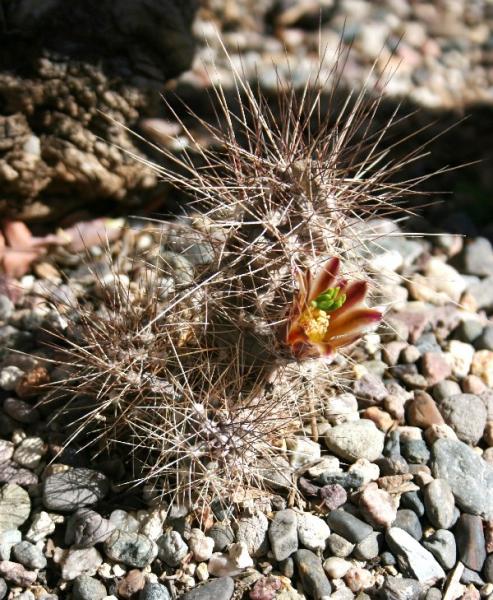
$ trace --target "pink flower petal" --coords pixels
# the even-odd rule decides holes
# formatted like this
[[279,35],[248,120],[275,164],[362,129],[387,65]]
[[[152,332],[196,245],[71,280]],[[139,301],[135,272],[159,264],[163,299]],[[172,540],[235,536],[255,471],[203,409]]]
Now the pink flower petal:
[[341,336],[353,335],[358,333],[370,325],[378,322],[382,319],[382,315],[379,311],[365,308],[360,308],[358,309],[351,310],[340,316],[340,317],[335,326],[329,327],[328,336],[328,341],[334,340]]
[[331,324],[335,326],[340,317],[349,310],[357,307],[362,304],[367,293],[367,281],[355,281],[340,290],[346,294],[346,302],[339,308],[330,313],[331,317]]
[[337,257],[333,257],[324,263],[311,285],[310,284],[308,295],[308,302],[310,302],[331,287],[331,286],[337,277],[340,267],[340,261]]

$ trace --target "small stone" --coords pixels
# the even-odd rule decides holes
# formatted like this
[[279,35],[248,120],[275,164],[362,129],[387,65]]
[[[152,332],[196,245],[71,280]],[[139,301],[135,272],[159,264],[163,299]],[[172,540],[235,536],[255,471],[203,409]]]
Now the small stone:
[[14,310],[14,304],[9,297],[4,294],[0,294],[0,321],[4,322],[8,320],[12,314]]
[[437,478],[424,488],[424,500],[427,516],[433,526],[438,529],[449,529],[452,525],[454,521],[454,513],[455,503],[453,494],[449,484],[446,480]]
[[329,596],[332,590],[331,585],[322,567],[321,561],[319,557],[309,550],[301,549],[296,551],[294,558],[297,569],[297,572],[303,588],[307,595],[315,600],[320,600],[325,596]]
[[325,521],[315,515],[308,513],[300,513],[297,517],[297,522],[298,536],[300,545],[314,552],[325,549],[327,541],[330,535],[330,530]]
[[27,540],[33,543],[37,543],[55,531],[56,525],[48,513],[43,510],[35,515],[31,522],[31,524],[25,536]]
[[31,504],[29,494],[22,488],[15,484],[7,484],[2,487],[0,491],[0,532],[18,528],[28,519],[31,509]]
[[469,296],[473,298],[475,304],[474,309],[484,309],[487,311],[493,311],[493,276],[489,276],[476,283],[473,283],[469,286],[467,291]]
[[469,374],[474,354],[474,347],[469,344],[455,340],[450,340],[448,347],[448,351],[452,361],[452,372],[456,377],[461,378],[465,377]]
[[145,578],[144,573],[137,569],[131,569],[125,576],[118,584],[117,588],[118,596],[124,599],[128,600],[136,595],[140,591],[144,588],[145,584]]
[[207,561],[212,555],[214,548],[214,541],[212,538],[208,537],[199,529],[192,529],[188,542],[191,553],[192,552],[194,559],[198,562]]
[[349,556],[353,551],[355,547],[355,544],[353,544],[343,537],[337,534],[332,533],[328,540],[328,547],[332,555],[341,558],[345,558]]
[[30,469],[35,469],[39,464],[46,451],[46,446],[43,440],[38,437],[28,437],[23,440],[15,450],[13,457],[14,461],[18,463],[21,466]]
[[209,574],[215,577],[224,577],[229,576],[233,577],[241,573],[242,570],[228,554],[220,553],[213,553],[213,554],[208,563],[208,570]]
[[334,427],[328,431],[325,437],[325,441],[328,448],[341,458],[353,462],[361,458],[365,458],[371,462],[378,458],[383,450],[384,440],[384,435],[381,431],[377,429],[372,421],[361,419],[363,420],[343,423]]
[[483,434],[487,418],[487,411],[484,402],[477,396],[470,394],[458,394],[443,400],[440,404],[440,411],[446,422],[456,433],[459,439],[466,443],[474,445],[480,440]]
[[115,509],[110,515],[109,520],[112,525],[117,529],[129,533],[137,533],[140,528],[140,524],[138,520],[130,514],[125,511],[120,509]]
[[276,596],[276,592],[281,588],[282,584],[280,578],[273,576],[269,576],[260,578],[254,585],[250,592],[249,596],[250,600],[273,600]]
[[[116,562],[120,562],[126,565],[137,568],[143,568],[150,564],[156,557],[158,553],[158,548],[155,542],[154,542],[142,534],[132,533],[116,530],[104,541],[104,551],[107,556]],[[160,553],[160,557],[164,559]]]
[[241,570],[252,567],[254,563],[248,552],[245,542],[239,542],[231,545],[228,551],[229,557],[234,565]]
[[103,600],[107,595],[107,591],[105,587],[98,579],[85,575],[81,575],[75,579],[72,590],[72,593],[74,600]]
[[0,561],[0,576],[14,584],[24,588],[31,586],[37,580],[37,572],[26,570],[23,566],[17,563],[9,561]]
[[69,511],[73,511],[79,508],[95,504],[105,497],[109,489],[109,482],[105,475],[95,470],[84,468],[72,468],[65,471],[53,473],[47,476],[43,483],[42,493],[44,506],[50,510]]
[[0,463],[8,461],[12,458],[14,450],[14,444],[6,440],[0,440]]
[[460,341],[468,344],[472,344],[478,337],[481,333],[483,329],[482,324],[476,319],[469,319],[471,318],[461,321],[453,333],[454,338]]
[[346,539],[351,543],[356,544],[360,542],[373,532],[373,530],[371,526],[349,513],[340,509],[331,511],[328,517],[328,523],[331,530]]
[[358,403],[356,397],[350,393],[345,393],[333,396],[332,396],[327,399],[324,406],[324,413],[329,423],[336,424],[346,421],[349,415],[355,415],[358,411]]
[[426,429],[424,436],[428,444],[431,446],[439,439],[447,439],[458,440],[457,436],[453,429],[449,426],[445,424],[441,425],[433,425]]
[[481,396],[488,389],[482,379],[475,375],[469,375],[462,380],[462,392]]
[[370,406],[378,404],[384,400],[388,393],[381,379],[371,373],[367,373],[355,381],[353,389],[355,395],[362,404],[364,406]]
[[22,536],[21,532],[17,529],[13,529],[11,530],[7,530],[0,533],[0,560],[10,560],[10,556],[12,547],[22,541]]
[[276,561],[281,561],[287,558],[298,549],[297,519],[294,511],[289,509],[276,512],[273,520],[270,525],[269,530],[269,537],[273,554]]
[[[241,517],[238,521],[237,526],[236,537],[238,542],[243,542],[246,544],[249,554],[254,557],[264,556],[267,552],[269,547],[268,534],[268,530],[269,524],[266,516],[262,512],[258,511],[249,517]],[[214,545],[214,551],[223,550],[225,546],[222,548],[217,548]],[[233,542],[233,538],[226,546]]]
[[338,508],[344,504],[347,500],[347,494],[345,489],[341,485],[336,483],[337,484],[329,484],[322,487],[319,492],[320,497],[323,501],[324,505],[330,510],[334,510]]
[[444,569],[448,571],[452,569],[456,563],[457,557],[456,543],[454,534],[447,530],[439,529],[432,534],[423,542],[423,546],[430,551]]
[[396,508],[390,494],[384,490],[378,488],[377,483],[369,483],[360,495],[359,504],[362,514],[366,521],[375,527],[387,527],[393,522],[396,516]]
[[486,559],[483,568],[483,574],[486,581],[490,583],[493,583],[493,554],[489,554]]
[[433,397],[438,404],[443,400],[453,395],[461,394],[461,389],[458,383],[454,381],[450,380],[445,380],[433,386],[432,393]]
[[19,467],[14,461],[7,461],[0,464],[0,483],[8,483],[22,485],[22,486],[37,485],[38,481],[36,474],[26,469]]
[[414,399],[410,401],[406,404],[406,410],[407,424],[425,429],[434,424],[443,424],[444,420],[433,399],[430,395],[423,391],[418,390],[414,392]]
[[25,424],[31,424],[36,423],[39,419],[39,411],[26,401],[11,397],[12,398],[6,398],[3,405],[4,412],[18,422]]
[[352,563],[341,558],[334,556],[327,559],[323,564],[324,570],[330,579],[339,579],[343,578],[348,571],[352,566]]
[[475,339],[474,345],[477,350],[484,350],[493,351],[493,325],[487,325],[482,331],[476,340]]
[[[221,552],[228,546],[235,541],[235,535],[228,522],[217,522],[208,531],[208,536],[212,538],[214,542],[214,552]],[[245,541],[252,556],[254,556],[253,545],[249,547],[248,536],[244,534],[244,539],[238,541]],[[268,521],[266,526],[268,529]]]
[[414,600],[420,598],[423,592],[423,586],[415,579],[388,576],[386,577],[381,590],[382,598],[386,600]]
[[[139,600],[171,600],[171,597],[166,587],[159,583],[147,583],[144,588],[140,592],[138,596]],[[203,596],[204,600],[209,597]],[[214,599],[219,600],[219,596]],[[212,595],[210,600],[213,599]]]
[[15,559],[25,567],[29,569],[43,569],[47,566],[47,561],[41,550],[36,546],[26,541],[24,541],[17,544],[13,547],[13,552]]
[[467,240],[464,246],[461,256],[463,263],[464,272],[471,275],[486,276],[493,275],[493,250],[491,244],[487,238],[477,237],[475,239]]
[[[0,600],[4,600],[4,598],[6,598],[8,592],[8,588],[6,583],[4,579],[2,578],[0,578]],[[46,597],[45,599],[42,600],[46,600]]]
[[415,539],[419,541],[422,537],[422,529],[421,524],[418,517],[412,510],[408,509],[401,509],[397,511],[396,519],[391,525],[405,531]]
[[66,580],[72,580],[83,574],[88,574],[92,575],[96,573],[98,567],[102,564],[103,560],[99,552],[94,548],[89,548],[87,549],[69,549],[62,561],[62,578]]
[[471,373],[482,378],[485,383],[488,387],[493,387],[493,351],[487,350],[478,350],[474,355],[471,366]]
[[425,464],[429,461],[430,453],[424,440],[404,440],[401,445],[403,457],[411,464]]
[[17,366],[12,365],[4,367],[0,371],[0,388],[6,391],[11,391],[15,390],[17,384],[22,378],[25,372]]
[[373,532],[363,540],[357,544],[353,552],[354,557],[358,560],[366,561],[371,560],[377,557],[379,553],[379,548],[382,534],[378,532]]
[[459,560],[467,567],[478,572],[482,569],[486,556],[485,539],[483,531],[482,521],[479,516],[464,513],[460,516],[454,531],[456,541]]
[[98,543],[104,542],[111,534],[115,528],[109,520],[105,519],[96,512],[89,509],[79,509],[68,519],[64,542],[68,545],[74,545],[79,548],[88,548]]
[[410,577],[417,579],[420,583],[430,585],[444,578],[445,574],[443,570],[431,553],[427,550],[416,540],[405,531],[396,527],[392,527],[386,531],[386,539],[391,551],[396,557],[399,564],[404,574]]
[[[230,577],[222,577],[211,581],[210,581],[201,586],[195,588],[180,596],[180,600],[230,600],[233,594],[234,588],[234,580]],[[141,600],[155,600],[150,598],[138,599]]]
[[347,573],[344,579],[347,585],[351,591],[356,593],[371,587],[373,583],[373,578],[371,573],[369,570],[357,567],[352,567]]
[[366,459],[359,459],[348,468],[348,474],[357,475],[362,481],[362,485],[367,485],[372,481],[376,481],[380,475],[380,470],[377,464],[371,462]]
[[297,469],[307,464],[312,463],[321,458],[321,450],[319,444],[307,438],[299,437],[286,439],[286,445],[288,450],[290,463],[293,469]]
[[426,352],[422,357],[421,366],[423,375],[427,378],[429,386],[432,386],[450,377],[452,370],[450,363],[446,359],[442,353]]

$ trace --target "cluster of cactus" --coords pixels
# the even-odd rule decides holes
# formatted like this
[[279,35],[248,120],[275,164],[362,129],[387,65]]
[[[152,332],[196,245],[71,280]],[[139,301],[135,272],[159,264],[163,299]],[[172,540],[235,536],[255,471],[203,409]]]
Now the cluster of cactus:
[[235,77],[237,109],[232,109],[221,86],[214,90],[219,122],[215,125],[199,119],[213,141],[209,147],[200,146],[181,120],[191,148],[178,156],[163,149],[171,168],[156,167],[164,180],[190,194],[187,216],[142,227],[138,232],[126,232],[108,273],[94,277],[99,297],[94,306],[86,301],[65,308],[69,325],[59,345],[68,374],[56,387],[61,412],[69,415],[72,436],[102,452],[111,447],[132,458],[133,481],[147,481],[172,501],[192,503],[198,499],[226,501],[293,484],[289,467],[289,439],[296,435],[316,435],[317,412],[338,387],[333,358],[381,320],[382,312],[366,306],[373,279],[366,266],[365,244],[373,237],[366,222],[377,214],[388,214],[395,209],[394,201],[412,188],[409,181],[402,185],[386,181],[408,158],[393,163],[379,143],[393,121],[378,129],[372,125],[381,97],[366,90],[346,101],[334,120],[325,83],[314,77],[302,91],[281,88],[276,109],[231,67]]

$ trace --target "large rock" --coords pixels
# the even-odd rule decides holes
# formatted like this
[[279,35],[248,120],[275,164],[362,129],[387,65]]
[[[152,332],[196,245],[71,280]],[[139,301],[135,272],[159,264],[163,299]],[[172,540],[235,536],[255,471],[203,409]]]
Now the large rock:
[[109,489],[109,482],[105,475],[97,471],[85,468],[71,468],[69,470],[52,474],[47,476],[43,483],[43,501],[45,508],[50,510],[71,511],[84,507],[94,505],[106,495]]
[[480,516],[487,520],[493,520],[493,467],[485,461],[467,445],[459,441],[443,438],[437,440],[432,447],[431,467],[435,477],[445,479],[449,484],[457,504],[463,511]]
[[354,463],[358,459],[365,458],[371,462],[377,459],[381,455],[384,444],[384,433],[377,429],[373,422],[369,420],[362,419],[357,421],[343,423],[332,428],[326,433],[325,440],[327,447],[339,457]]
[[483,435],[484,429],[486,425],[487,415],[487,410],[484,402],[477,396],[473,394],[462,394],[462,393],[445,398],[440,404],[440,411],[448,425],[452,427],[456,433],[459,439],[469,444],[476,445]]

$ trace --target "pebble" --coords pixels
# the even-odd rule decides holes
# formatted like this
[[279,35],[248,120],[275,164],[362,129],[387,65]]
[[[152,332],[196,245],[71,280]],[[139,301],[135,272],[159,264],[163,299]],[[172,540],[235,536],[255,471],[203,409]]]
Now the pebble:
[[332,428],[326,433],[325,440],[328,449],[334,452],[337,456],[350,462],[354,462],[359,459],[364,458],[371,462],[377,459],[382,452],[384,444],[384,433],[377,429],[373,422],[369,420],[362,419],[358,421],[343,423]]
[[112,532],[110,536],[104,541],[104,551],[107,556],[116,562],[120,562],[126,565],[137,568],[143,568],[150,564],[156,557],[158,553],[158,548],[155,542],[142,534],[132,533],[117,530]]
[[239,568],[235,561],[227,554],[221,553],[214,553],[208,563],[208,573],[216,577],[235,576],[242,572],[242,568]]
[[479,320],[470,318],[462,320],[456,328],[453,333],[453,337],[458,340],[468,344],[472,344],[480,335],[482,333],[483,327]]
[[324,561],[323,566],[324,570],[330,579],[340,579],[344,577],[344,576],[352,566],[352,563],[339,557],[333,556]]
[[411,464],[424,464],[428,463],[430,457],[430,453],[424,440],[420,439],[416,440],[413,439],[409,440],[403,440],[401,445],[403,457]]
[[489,554],[486,559],[483,568],[483,573],[485,580],[489,583],[493,583],[493,554]]
[[42,551],[36,546],[26,541],[24,541],[17,544],[13,547],[13,552],[15,559],[25,567],[29,569],[42,569],[46,567],[47,561]]
[[37,578],[37,572],[26,570],[23,566],[17,563],[9,561],[0,561],[0,576],[18,586],[25,588],[33,584]]
[[94,574],[103,561],[100,553],[94,548],[89,548],[87,549],[69,549],[62,560],[62,578],[66,580],[72,580],[83,574]]
[[465,244],[461,255],[464,272],[471,275],[486,276],[493,275],[493,250],[491,244],[488,239],[482,237],[478,237],[471,240],[467,240]]
[[332,591],[331,585],[324,571],[320,558],[315,554],[309,550],[305,549],[300,549],[294,554],[294,558],[299,578],[302,586],[307,595],[315,600],[320,600],[324,597],[330,595]]
[[487,325],[482,332],[475,341],[474,345],[477,350],[484,350],[493,351],[493,325]]
[[3,599],[7,596],[8,590],[7,584],[3,578],[0,578],[0,600],[5,600]]
[[139,591],[141,591],[144,587],[146,582],[144,573],[137,569],[131,569],[118,584],[117,588],[118,596],[124,599],[128,600],[135,597]]
[[493,387],[493,352],[489,350],[478,350],[474,355],[471,367],[471,373],[482,378],[485,383],[488,387]]
[[29,495],[23,488],[16,484],[5,484],[0,491],[0,532],[18,528],[28,519],[31,509],[31,503]]
[[406,412],[407,424],[425,429],[432,425],[436,424],[439,425],[444,423],[444,420],[432,397],[427,393],[417,389],[414,393],[414,398],[406,404]]
[[423,542],[423,546],[430,551],[444,569],[448,571],[452,569],[456,563],[457,555],[456,543],[454,534],[450,531],[443,529],[439,529],[433,533]]
[[397,511],[397,515],[391,526],[399,528],[405,531],[418,541],[421,540],[423,534],[421,524],[419,519],[417,515],[412,510],[403,508]]
[[26,401],[11,397],[5,399],[3,406],[4,412],[18,422],[25,424],[32,424],[37,422],[40,416],[38,410]]
[[0,533],[0,560],[10,560],[10,556],[12,547],[22,541],[22,536],[21,532],[17,529],[9,529],[11,530],[6,530]]
[[[217,579],[209,581],[203,585],[197,587],[180,596],[180,600],[230,600],[233,594],[234,588],[234,580],[230,577],[221,577]],[[140,599],[138,600],[154,600],[154,598],[146,598]]]
[[[448,352],[452,361],[452,373],[459,378],[464,378],[469,374],[474,354],[474,347],[469,344],[456,340],[451,340],[448,345]],[[460,389],[456,392],[456,393],[460,393]]]
[[478,309],[484,309],[490,312],[493,310],[493,276],[489,276],[476,283],[472,283],[468,288],[467,292],[474,300]]
[[257,581],[251,590],[249,596],[250,600],[272,600],[276,597],[276,593],[281,587],[282,583],[279,577],[272,576],[264,577],[257,580]]
[[429,386],[432,386],[448,378],[452,373],[452,369],[450,364],[442,353],[431,352],[427,352],[423,354],[421,361],[422,374],[427,378]]
[[375,527],[386,527],[390,525],[396,517],[396,508],[392,498],[388,492],[378,488],[377,483],[369,483],[360,495],[359,504],[362,515],[366,521]]
[[38,478],[36,474],[29,470],[19,467],[14,461],[8,461],[0,464],[0,483],[10,483],[24,486],[35,485],[38,483]]
[[307,464],[312,463],[321,458],[321,450],[319,444],[307,438],[299,436],[300,437],[290,438],[286,440],[286,444],[289,455],[289,460],[292,468],[297,469]]
[[454,531],[457,546],[458,558],[464,565],[470,569],[478,572],[482,569],[486,556],[485,540],[482,521],[479,516],[463,513],[459,518]]
[[13,460],[21,466],[30,469],[36,469],[39,465],[46,451],[46,445],[42,439],[38,437],[26,437],[17,447],[13,455]]
[[[461,393],[461,389],[458,383],[454,381],[450,380],[445,380],[433,386],[432,393],[433,397],[438,404],[447,397]],[[472,361],[472,355],[471,358]]]
[[277,512],[269,527],[269,537],[273,554],[277,562],[281,561],[287,558],[298,549],[297,519],[294,511],[290,509],[286,509]]
[[87,548],[101,542],[104,542],[115,529],[114,525],[108,520],[104,518],[96,512],[89,509],[78,509],[67,521],[65,536],[65,543],[68,545],[74,545],[79,548]]
[[315,515],[308,513],[301,513],[297,515],[297,528],[299,541],[300,545],[314,552],[325,549],[327,541],[331,533],[329,527],[325,521]]
[[438,529],[448,529],[452,526],[454,519],[455,500],[450,486],[446,480],[437,478],[424,488],[423,494],[427,517],[433,526]]
[[381,589],[381,597],[385,600],[416,600],[422,596],[423,588],[419,582],[414,579],[399,577],[387,576]]
[[487,410],[484,403],[479,397],[472,394],[458,394],[445,399],[440,404],[440,411],[446,422],[456,433],[459,439],[467,444],[476,445],[482,436],[486,425],[487,415]]
[[[212,538],[214,542],[214,552],[222,552],[228,546],[235,541],[235,535],[229,523],[224,521],[216,523],[208,530],[208,536]],[[250,554],[255,557],[255,552],[253,551],[253,547],[250,547]],[[247,535],[242,541],[247,542],[247,548],[249,543]],[[267,529],[268,527],[268,521],[267,523]]]
[[353,552],[354,557],[358,560],[367,561],[377,557],[379,553],[380,546],[380,542],[382,538],[382,534],[378,532],[372,532],[370,535],[357,544]]
[[372,586],[373,580],[372,574],[369,570],[358,567],[352,567],[346,575],[344,579],[347,585],[351,591],[356,593],[361,591],[367,589]]
[[[267,552],[269,548],[268,532],[269,524],[267,517],[261,511],[256,511],[252,516],[240,518],[237,523],[236,538],[238,542],[243,542],[246,544],[249,554],[254,557],[264,556]],[[231,539],[226,535],[226,542],[221,548],[214,546],[214,551],[222,551],[228,545],[234,541],[234,537]]]
[[414,491],[409,491],[402,494],[400,502],[400,506],[403,508],[408,508],[412,510],[421,518],[425,513],[425,509],[424,504],[421,499],[420,492]]
[[140,528],[140,524],[138,520],[130,514],[125,511],[120,509],[115,509],[110,515],[109,520],[112,525],[117,529],[129,533],[137,533]]
[[40,541],[55,531],[56,526],[50,515],[46,511],[41,511],[35,514],[31,521],[31,524],[25,536],[28,541],[35,543]]
[[322,487],[319,492],[320,497],[323,501],[324,505],[330,510],[334,510],[338,508],[344,504],[347,500],[347,493],[345,489],[340,484],[334,483],[336,484],[329,484]]
[[0,439],[0,462],[4,462],[8,461],[12,458],[14,450],[14,444],[9,441]]
[[384,400],[388,393],[381,379],[375,375],[370,373],[366,373],[361,378],[356,380],[353,387],[354,394],[357,398],[361,406],[365,407],[375,405],[380,403]]
[[101,581],[90,576],[82,575],[75,579],[72,589],[73,600],[103,600],[107,595],[107,590]]
[[332,533],[328,540],[328,547],[332,555],[341,558],[345,558],[349,556],[353,551],[355,547],[355,544],[353,544],[343,537],[338,534]]
[[42,491],[43,497],[43,503],[46,508],[50,510],[61,511],[73,511],[79,508],[95,504],[105,497],[109,489],[109,481],[105,475],[95,470],[84,468],[72,468],[65,471],[53,473],[47,476],[43,483]]
[[386,532],[386,540],[389,546],[391,552],[395,555],[404,575],[417,579],[421,584],[431,585],[445,577],[445,574],[442,568],[430,552],[424,548],[421,544],[405,531],[395,527],[391,527]]
[[192,529],[188,540],[188,544],[194,558],[197,562],[201,562],[209,560],[214,550],[214,540],[206,535],[199,529]]
[[360,542],[373,532],[373,528],[369,525],[348,512],[347,512],[340,509],[331,511],[328,517],[328,523],[331,530],[344,538],[354,545]]
[[485,461],[467,445],[462,442],[448,439],[439,439],[433,445],[431,466],[434,477],[444,479],[448,482],[458,507],[467,512],[481,516],[487,520],[493,520],[493,467]]
[[346,421],[348,416],[357,414],[358,408],[358,402],[355,396],[351,393],[345,393],[333,396],[332,396],[325,401],[324,408],[324,413],[329,423],[336,424]]
[[[138,596],[139,600],[171,600],[171,597],[166,587],[159,583],[147,583],[144,587],[140,592]],[[205,600],[209,596],[204,595],[203,598]],[[219,596],[214,599],[219,600]],[[212,600],[213,596],[211,595],[211,600]]]
[[9,297],[4,294],[0,294],[0,321],[7,321],[10,317],[14,310],[14,304]]

